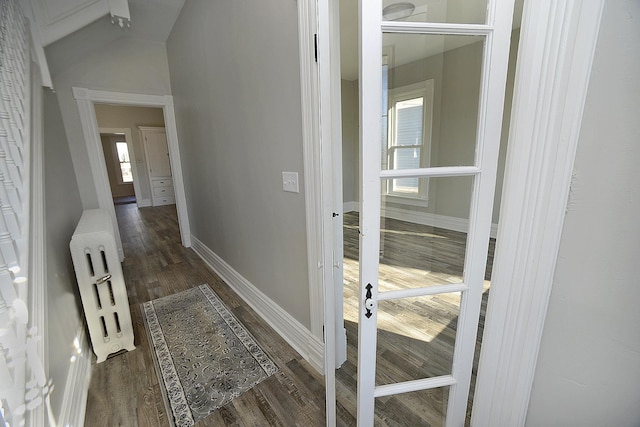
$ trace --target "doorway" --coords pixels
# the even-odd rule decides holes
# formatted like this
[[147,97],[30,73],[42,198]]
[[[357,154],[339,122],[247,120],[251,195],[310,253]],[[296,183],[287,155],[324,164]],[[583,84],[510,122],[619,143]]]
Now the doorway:
[[[148,154],[145,142],[145,132],[149,129],[159,129],[166,135],[163,111],[161,108],[103,104],[95,103],[95,111],[101,137],[103,153],[107,169],[113,199],[115,204],[125,204],[135,202],[139,208],[154,206],[153,190],[149,172],[149,154],[155,155],[157,150],[153,149]],[[131,181],[126,184],[122,182],[124,178],[121,171],[129,169]],[[164,147],[160,155],[168,163],[166,136],[164,140]],[[123,153],[123,142],[126,143],[127,153]],[[166,178],[171,179],[171,173],[167,171]]]
[[[133,166],[135,163],[131,134],[130,130],[125,128],[119,129],[111,129],[100,128],[100,137],[113,200],[115,205],[138,203],[138,197],[135,190],[139,187],[139,181],[133,171]],[[138,189],[137,194],[141,194]]]
[[83,134],[85,140],[98,199],[99,207],[109,211],[112,219],[118,252],[121,260],[125,259],[124,254],[106,169],[104,155],[101,145],[98,121],[96,115],[96,106],[102,104],[127,106],[132,107],[155,107],[161,109],[165,127],[168,153],[172,175],[172,182],[182,244],[186,247],[191,247],[191,238],[179,147],[173,99],[169,96],[124,93],[103,91],[74,87],[73,94],[78,106]]

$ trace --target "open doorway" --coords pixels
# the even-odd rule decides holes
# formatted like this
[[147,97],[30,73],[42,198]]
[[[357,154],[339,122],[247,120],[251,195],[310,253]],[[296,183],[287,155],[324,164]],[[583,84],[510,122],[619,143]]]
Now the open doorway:
[[[386,292],[404,291],[427,286],[451,286],[452,292],[410,299],[382,301],[379,306],[378,329],[376,384],[391,384],[421,378],[442,377],[452,370],[457,325],[462,301],[462,292],[453,291],[456,285],[462,285],[467,247],[473,177],[407,178],[382,181],[379,288]],[[482,37],[452,36],[385,36],[383,42],[382,169],[410,169],[459,166],[473,164],[478,128],[478,115],[484,41]],[[340,0],[343,189],[344,201],[344,319],[347,332],[347,361],[336,373],[336,389],[339,423],[352,424],[356,417],[356,379],[358,346],[359,284],[359,133],[357,29],[358,25],[357,0]],[[418,392],[378,400],[375,419],[382,425],[443,425],[447,409],[448,387]],[[489,248],[467,417],[469,424],[474,384],[490,282],[503,178],[519,33],[520,12],[516,12],[512,37],[501,145]],[[427,2],[414,2],[416,12],[425,13]]]
[[[166,186],[170,188],[171,175],[163,113],[161,108],[126,106],[122,105],[95,104],[95,109],[106,167],[114,205],[136,203],[138,207],[154,206],[153,187],[153,181],[148,170],[150,164],[149,159],[162,158],[167,165],[161,169],[167,170],[162,177],[166,179]],[[165,135],[163,149],[154,143],[150,148],[144,141],[150,129],[156,129]],[[175,199],[170,200],[175,203]]]
[[[102,103],[108,106],[149,107],[155,108],[162,113],[164,124],[164,132],[167,148],[166,156],[169,160],[171,175],[171,183],[173,191],[172,201],[176,206],[182,244],[186,247],[191,247],[191,236],[186,201],[175,115],[172,97],[167,95],[163,96],[156,95],[136,94],[102,91],[84,88],[74,87],[73,93],[77,103],[82,127],[97,195],[99,208],[108,210],[112,218],[118,251],[120,259],[124,260],[124,252],[116,218],[114,205],[105,164],[104,155],[101,145],[99,124],[96,115],[96,111]],[[132,169],[136,169],[136,165],[143,157],[138,158],[136,153],[136,162],[132,165]],[[151,185],[149,185],[148,197],[151,198]],[[144,174],[139,173],[140,181],[144,179]],[[145,197],[144,190],[141,197]],[[139,206],[142,201],[137,200]]]
[[113,200],[115,205],[129,204],[136,203],[137,199],[134,184],[138,181],[134,179],[132,168],[132,163],[136,161],[131,157],[132,147],[130,140],[128,141],[124,132],[111,133],[101,132],[100,135]]

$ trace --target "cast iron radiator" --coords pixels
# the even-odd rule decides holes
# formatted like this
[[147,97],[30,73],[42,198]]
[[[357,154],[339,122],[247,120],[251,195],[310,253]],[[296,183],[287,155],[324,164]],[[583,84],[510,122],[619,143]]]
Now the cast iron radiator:
[[135,349],[134,337],[126,288],[115,241],[112,222],[108,212],[103,209],[92,209],[84,211],[71,240],[70,245],[73,262],[93,349],[97,357],[97,363],[104,361],[108,355],[124,349],[131,351]]

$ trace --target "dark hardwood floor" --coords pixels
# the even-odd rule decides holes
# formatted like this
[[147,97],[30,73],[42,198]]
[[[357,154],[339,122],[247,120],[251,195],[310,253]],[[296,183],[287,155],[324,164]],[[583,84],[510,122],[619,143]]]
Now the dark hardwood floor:
[[[135,204],[115,206],[126,256],[123,265],[134,327],[136,350],[112,356],[102,363],[93,365],[85,422],[86,426],[168,426],[167,415],[140,311],[140,303],[178,292],[207,282],[252,334],[281,370],[196,425],[203,426],[325,426],[324,379],[312,367],[263,321],[191,250],[181,246],[175,206],[138,209]],[[410,302],[386,302],[380,306],[376,380],[378,384],[441,375],[450,372],[459,304],[458,293],[418,298]],[[381,289],[415,286],[419,283],[460,282],[465,241],[465,234],[386,219],[383,227],[384,249],[381,259]],[[337,426],[356,426],[358,259],[357,214],[345,214],[344,311],[348,342],[348,359],[337,373]],[[448,392],[445,388],[376,399],[375,416],[376,426],[443,426]],[[479,349],[489,284],[487,280],[477,343]],[[472,390],[478,354],[476,350]],[[491,256],[486,274],[490,277]]]
[[274,331],[263,321],[191,250],[181,246],[175,205],[138,209],[135,204],[117,205],[116,209],[125,255],[123,265],[134,329],[136,350],[115,355],[100,364],[93,364],[85,421],[86,426],[165,426],[169,424],[141,314],[140,303],[175,293],[207,282],[257,340],[264,350],[279,367],[279,372],[198,423],[199,426],[325,426],[324,379]]

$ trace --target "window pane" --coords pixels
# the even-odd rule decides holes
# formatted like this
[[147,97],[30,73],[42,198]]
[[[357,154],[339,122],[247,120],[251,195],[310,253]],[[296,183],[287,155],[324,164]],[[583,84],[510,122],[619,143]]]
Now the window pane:
[[130,162],[130,159],[128,150],[126,142],[117,142],[116,145],[117,152],[118,154],[118,158],[121,163],[124,162]]
[[423,97],[402,101],[396,103],[396,133],[393,145],[421,145],[423,138]]
[[126,183],[131,182],[133,182],[133,178],[131,170],[131,164],[128,162],[121,162],[120,164],[122,176],[122,181]]
[[379,301],[377,317],[378,334],[376,356],[376,385],[382,385],[428,378],[451,374],[461,294],[457,292],[435,295]]
[[384,0],[382,13],[383,15],[383,20],[390,21],[422,22],[441,23],[457,23],[480,24],[485,23],[486,19],[487,0],[441,0],[437,1],[429,0],[416,0],[412,2],[399,2],[396,0]]
[[[428,187],[428,206],[404,200],[402,204],[392,197],[383,196],[381,200],[379,286],[380,291],[386,291],[462,283],[467,243],[467,231],[474,177],[441,177],[419,178],[421,188]],[[404,179],[382,180],[382,185],[399,186]]]
[[376,398],[375,403],[375,426],[421,426],[438,427],[445,426],[446,413],[447,409],[449,392],[449,387],[440,387],[442,388],[430,389]]
[[393,150],[394,154],[394,169],[405,169],[420,168],[420,163],[421,149],[418,147],[401,147]]
[[[383,53],[386,57],[382,99],[389,111],[389,135],[388,147],[424,145],[421,167],[470,166],[475,163],[482,68],[485,36],[478,36],[383,33]],[[392,160],[392,152],[382,158],[382,169],[397,169]]]

